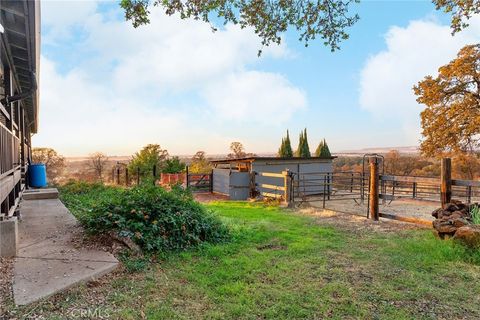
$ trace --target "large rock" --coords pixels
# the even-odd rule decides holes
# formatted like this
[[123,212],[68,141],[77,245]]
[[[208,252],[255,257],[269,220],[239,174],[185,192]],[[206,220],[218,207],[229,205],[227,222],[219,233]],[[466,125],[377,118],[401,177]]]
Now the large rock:
[[474,248],[479,248],[480,246],[480,225],[464,225],[466,226],[459,227],[456,231],[454,237],[454,239],[469,247]]
[[451,237],[455,235],[458,229],[472,224],[472,220],[470,214],[470,206],[467,205],[457,200],[452,200],[452,202],[447,204],[442,208],[437,209],[432,212],[432,216],[437,219],[432,223],[434,228],[442,239]]
[[442,220],[438,219],[438,220],[433,221],[433,226],[434,228],[440,235],[445,234],[453,235],[456,231],[457,228],[456,228],[450,220]]

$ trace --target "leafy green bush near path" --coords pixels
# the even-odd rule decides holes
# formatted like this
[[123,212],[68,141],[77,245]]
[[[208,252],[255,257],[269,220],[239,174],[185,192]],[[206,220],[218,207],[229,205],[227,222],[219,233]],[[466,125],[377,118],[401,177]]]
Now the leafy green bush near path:
[[470,213],[474,224],[479,225],[480,223],[480,207],[477,205],[473,205],[471,208]]
[[61,197],[65,204],[80,221],[89,232],[96,234],[108,231],[116,231],[121,236],[128,236],[144,250],[149,252],[156,251],[179,250],[199,245],[204,242],[215,243],[221,242],[227,239],[229,235],[228,230],[224,224],[204,207],[195,201],[190,193],[180,188],[174,188],[170,191],[151,185],[144,185],[127,189],[107,186],[100,184],[90,184],[82,182],[70,182],[60,188]]

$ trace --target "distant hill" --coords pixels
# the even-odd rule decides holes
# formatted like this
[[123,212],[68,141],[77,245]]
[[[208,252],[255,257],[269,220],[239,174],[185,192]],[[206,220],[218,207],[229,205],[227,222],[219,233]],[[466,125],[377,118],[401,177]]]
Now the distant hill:
[[385,154],[392,150],[397,150],[400,154],[413,155],[419,154],[419,146],[405,146],[403,147],[377,147],[365,148],[354,150],[347,150],[336,152],[334,152],[334,155],[339,156],[361,156],[368,153],[372,153]]
[[[333,152],[333,155],[338,156],[363,156],[364,154],[371,153],[385,154],[392,150],[396,150],[403,154],[414,155],[419,153],[419,148],[416,146],[406,146],[402,147],[376,147],[338,151],[339,152]],[[109,156],[109,160],[112,161],[127,162],[131,160],[132,156]],[[84,161],[88,160],[88,156],[79,156],[77,157],[66,157],[67,161],[72,162]],[[214,160],[217,159],[223,159],[227,157],[227,154],[207,154],[207,158]],[[189,155],[184,154],[182,155],[176,155],[182,160],[188,162],[193,156],[193,154]],[[257,156],[273,157],[276,156],[276,153],[268,152],[263,153],[257,153]]]
[[[108,156],[110,161],[116,161],[123,162],[128,161],[133,157],[129,156]],[[70,157],[66,156],[68,157],[65,157],[67,161],[72,162],[85,161],[89,160],[89,158],[88,156],[84,156]]]

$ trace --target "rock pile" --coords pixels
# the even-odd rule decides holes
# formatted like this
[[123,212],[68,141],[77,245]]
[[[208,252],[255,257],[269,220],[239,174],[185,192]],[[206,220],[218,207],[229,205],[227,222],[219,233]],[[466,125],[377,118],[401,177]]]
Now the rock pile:
[[447,204],[444,208],[440,208],[433,211],[431,215],[437,219],[433,223],[433,227],[437,232],[441,239],[451,238],[451,237],[469,246],[474,247],[480,246],[480,225],[474,225],[471,217],[470,210],[471,206],[464,204],[460,201],[452,200],[452,202]]
[[432,216],[437,219],[432,223],[434,228],[438,233],[438,234],[442,239],[446,237],[452,237],[456,232],[458,228],[471,224],[470,210],[469,206],[464,204],[460,202],[455,201],[446,205],[445,208],[439,208],[432,212]]

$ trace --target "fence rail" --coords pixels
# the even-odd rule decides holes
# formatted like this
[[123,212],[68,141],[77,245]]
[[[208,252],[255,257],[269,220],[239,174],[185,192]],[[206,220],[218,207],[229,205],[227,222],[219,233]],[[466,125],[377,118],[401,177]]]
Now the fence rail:
[[[433,201],[440,201],[441,187],[441,179],[429,177],[409,176],[379,175],[380,185],[380,198],[391,202],[394,199],[406,198]],[[480,181],[453,179],[451,181],[451,195],[454,199],[461,200],[468,203],[480,201]]]

